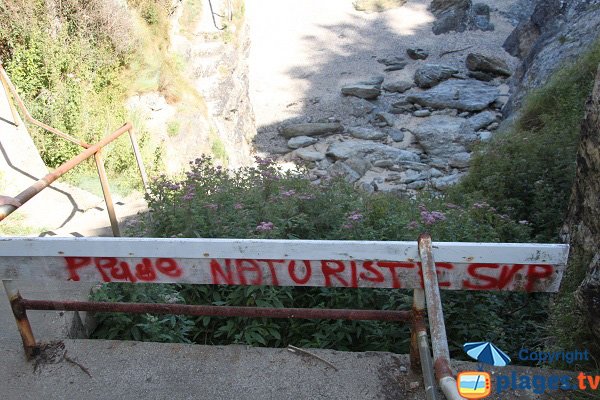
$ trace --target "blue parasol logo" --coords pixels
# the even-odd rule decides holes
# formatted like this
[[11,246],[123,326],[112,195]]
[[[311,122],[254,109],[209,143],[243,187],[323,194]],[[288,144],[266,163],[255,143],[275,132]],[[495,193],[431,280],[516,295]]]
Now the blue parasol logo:
[[480,363],[488,364],[494,366],[507,366],[511,361],[510,357],[496,346],[490,342],[472,342],[470,343],[465,343],[463,346],[464,351],[472,358],[476,360]]

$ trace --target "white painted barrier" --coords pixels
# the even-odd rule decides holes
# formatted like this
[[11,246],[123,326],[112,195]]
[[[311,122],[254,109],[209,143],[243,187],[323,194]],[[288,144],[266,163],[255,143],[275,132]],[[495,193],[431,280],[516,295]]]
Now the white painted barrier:
[[[417,242],[327,241],[283,240],[115,238],[0,238],[0,280],[41,280],[94,282],[179,283],[245,285],[402,288],[423,288],[423,283]],[[496,290],[542,292],[557,292],[568,257],[568,245],[554,244],[518,244],[433,242],[433,246],[440,289],[469,290]]]

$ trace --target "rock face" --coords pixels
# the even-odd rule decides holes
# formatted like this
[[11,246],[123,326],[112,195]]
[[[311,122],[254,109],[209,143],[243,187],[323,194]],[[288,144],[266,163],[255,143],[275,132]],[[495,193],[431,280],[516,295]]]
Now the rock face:
[[[600,70],[599,68],[593,93],[587,105],[586,117],[582,126],[580,143],[577,158],[577,171],[576,178],[572,193],[565,229],[571,245],[570,260],[570,268],[582,268],[587,270],[586,276],[575,294],[578,305],[589,327],[591,335],[596,344],[600,343],[600,204],[598,200],[600,196]],[[568,297],[571,293],[562,293]]]
[[463,111],[482,111],[499,98],[500,92],[496,87],[488,85],[479,81],[469,80],[450,80],[440,84],[434,88],[420,93],[415,93],[407,96],[407,101],[418,104],[422,106],[440,109],[451,108]]
[[552,73],[565,62],[574,61],[598,36],[598,26],[600,26],[600,9],[596,0],[535,0],[534,10],[529,18],[521,22],[505,42],[504,47],[506,51],[521,58],[523,62],[516,70],[511,79],[514,92],[509,101],[503,109],[504,115],[509,115],[520,108],[525,93],[544,84]]
[[444,116],[433,116],[417,126],[412,132],[425,151],[431,156],[448,159],[459,153],[466,153],[468,144],[474,141],[476,137],[473,130],[463,118]]
[[494,25],[490,21],[490,7],[482,3],[472,4],[471,0],[433,0],[429,9],[437,18],[433,25],[432,30],[437,35],[453,31],[460,32],[467,30],[478,30],[489,31],[494,29]]
[[343,129],[342,125],[338,123],[301,123],[297,124],[293,124],[285,126],[282,130],[281,135],[286,138],[290,138],[300,136],[311,136],[334,133],[341,132]]
[[503,60],[495,57],[486,56],[482,54],[476,53],[470,53],[466,59],[466,67],[471,71],[475,71],[492,74],[492,75],[499,76],[509,77],[511,73],[507,63]]
[[414,80],[418,87],[423,88],[430,88],[436,85],[442,81],[449,79],[454,74],[458,73],[458,70],[448,66],[435,64],[427,64],[415,71]]

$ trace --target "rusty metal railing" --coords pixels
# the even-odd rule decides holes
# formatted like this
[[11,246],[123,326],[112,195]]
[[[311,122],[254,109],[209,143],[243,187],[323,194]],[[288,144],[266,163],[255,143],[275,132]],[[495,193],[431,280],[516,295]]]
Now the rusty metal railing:
[[5,90],[15,126],[19,126],[19,118],[10,97],[15,101],[25,120],[31,124],[54,134],[61,138],[78,145],[86,149],[78,155],[67,161],[23,191],[14,197],[0,196],[0,222],[67,172],[87,159],[93,156],[96,166],[112,230],[114,236],[120,236],[120,232],[105,168],[101,152],[103,148],[126,132],[128,132],[144,188],[148,191],[148,180],[135,134],[131,123],[126,123],[120,128],[105,137],[95,144],[89,144],[82,140],[71,136],[33,118],[25,105],[0,62],[0,83]]

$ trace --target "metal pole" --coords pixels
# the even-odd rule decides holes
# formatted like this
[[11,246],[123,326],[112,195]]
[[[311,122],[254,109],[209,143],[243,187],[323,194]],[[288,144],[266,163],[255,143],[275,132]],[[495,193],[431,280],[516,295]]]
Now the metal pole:
[[[19,127],[19,118],[14,106],[10,93],[10,92],[4,77],[3,74],[0,74],[0,82],[4,88],[8,104],[11,111],[12,116],[13,120],[15,126]],[[0,61],[0,67],[2,67],[2,63]]]
[[42,190],[47,187],[64,174],[82,162],[96,153],[100,149],[117,138],[132,127],[131,123],[126,123],[125,125],[88,148],[75,157],[58,167],[52,172],[48,174],[18,195],[13,198],[11,202],[6,201],[0,202],[0,222],[18,208],[17,204],[23,205]]
[[96,165],[99,177],[110,222],[114,238],[115,237],[121,237],[120,232],[112,198],[108,181],[104,165],[101,154],[101,150],[98,150],[94,155]]
[[132,127],[129,131],[129,135],[134,153],[140,172],[145,192],[148,193],[148,179],[145,168],[139,148],[137,141],[137,138]]
[[434,259],[432,253],[432,243],[430,234],[420,234],[418,241],[418,247],[422,265],[424,288],[427,306],[427,311],[429,320],[432,339],[432,344],[435,374],[439,384],[444,394],[448,400],[458,400],[464,398],[458,394],[456,382],[454,375],[450,366],[450,359],[441,300]]
[[28,360],[32,358],[35,355],[38,348],[26,313],[26,309],[22,306],[21,301],[23,300],[13,281],[4,280],[3,285],[9,299],[11,307],[23,344],[25,354]]
[[14,99],[21,110],[26,120],[33,124],[59,136],[66,140],[70,141],[81,146],[85,148],[90,148],[91,145],[79,139],[75,138],[60,131],[56,129],[33,118],[29,112],[9,78],[1,64],[0,65],[0,75],[10,91]]
[[435,381],[431,356],[424,318],[425,310],[425,295],[423,289],[415,289],[413,296],[413,306],[412,313],[413,319],[412,323],[410,357],[411,369],[417,373],[420,365],[423,377],[425,392],[425,398],[428,400],[436,400],[437,396],[435,388]]
[[22,299],[22,308],[30,310],[50,310],[73,311],[101,312],[141,313],[204,316],[270,318],[315,319],[371,320],[390,321],[409,321],[411,312],[398,310],[369,310],[335,309],[283,308],[261,307],[219,306],[151,303],[122,303],[67,301],[39,300]]

